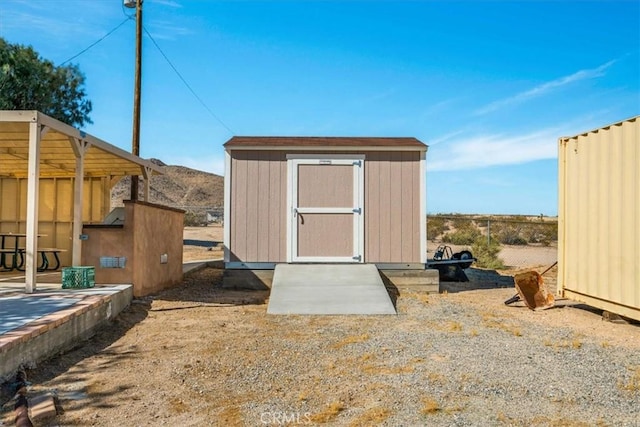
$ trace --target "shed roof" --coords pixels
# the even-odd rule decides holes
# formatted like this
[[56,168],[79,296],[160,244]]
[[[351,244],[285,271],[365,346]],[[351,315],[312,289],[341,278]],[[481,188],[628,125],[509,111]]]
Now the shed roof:
[[75,177],[76,161],[74,141],[82,142],[86,150],[84,157],[84,176],[113,176],[163,174],[158,166],[148,161],[37,111],[16,111],[0,110],[0,177],[26,177],[28,173],[30,123],[38,123],[45,129],[40,144],[40,177]]
[[423,151],[427,149],[427,145],[413,137],[298,137],[234,136],[224,144],[224,148],[241,149],[274,149],[297,148],[306,149],[311,148],[315,149],[323,147],[334,149],[355,148],[372,148],[394,150],[403,150],[410,149]]

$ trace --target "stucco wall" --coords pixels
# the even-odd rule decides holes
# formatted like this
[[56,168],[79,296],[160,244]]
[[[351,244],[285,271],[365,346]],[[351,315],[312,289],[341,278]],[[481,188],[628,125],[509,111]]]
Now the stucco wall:
[[[132,263],[133,255],[133,236],[130,224],[123,225],[85,225],[83,229],[83,234],[87,235],[88,239],[82,242],[82,265],[95,267],[96,283],[101,284],[131,284],[133,281],[133,267]],[[123,257],[126,259],[125,268],[100,268],[100,257]]]
[[[85,226],[83,232],[89,239],[83,242],[82,264],[96,266],[96,283],[132,283],[134,296],[142,296],[156,293],[161,290],[182,283],[183,230],[184,211],[139,201],[125,201],[125,221],[121,227]],[[125,268],[100,268],[100,257],[126,257]],[[166,253],[166,264],[160,261]]]
[[[287,210],[287,154],[316,154],[308,151],[303,152],[268,150],[231,150],[231,178],[230,221],[229,244],[230,262],[286,262]],[[361,152],[323,151],[319,157],[323,154],[365,154],[365,160],[365,256],[364,263],[417,263],[421,262],[420,245],[420,221],[426,218],[420,218],[420,151],[365,151]]]

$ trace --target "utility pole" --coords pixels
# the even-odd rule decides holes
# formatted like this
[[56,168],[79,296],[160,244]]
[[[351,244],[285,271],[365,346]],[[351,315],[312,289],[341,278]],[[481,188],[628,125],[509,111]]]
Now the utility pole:
[[[140,116],[141,94],[141,81],[142,63],[141,59],[142,49],[142,4],[143,0],[124,0],[124,6],[131,8],[135,7],[136,11],[136,50],[135,69],[134,92],[133,123],[132,148],[132,154],[136,156],[140,155]],[[130,197],[132,201],[138,200],[139,175],[131,175],[131,192]]]

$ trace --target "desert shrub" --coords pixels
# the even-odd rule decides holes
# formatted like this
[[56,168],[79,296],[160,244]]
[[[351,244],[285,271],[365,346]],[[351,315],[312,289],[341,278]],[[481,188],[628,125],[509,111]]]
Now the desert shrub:
[[444,217],[436,216],[429,216],[427,222],[427,239],[432,240],[432,241],[440,235],[450,228],[446,225],[446,221]]
[[477,260],[475,265],[482,268],[501,269],[505,267],[503,261],[497,256],[500,251],[500,245],[493,239],[489,245],[486,238],[481,236],[474,241],[471,247],[472,253]]
[[206,221],[203,215],[192,212],[186,212],[184,216],[184,226],[204,226],[206,225]]
[[533,223],[525,225],[523,229],[523,237],[530,243],[536,243],[548,246],[552,242],[557,240],[558,227],[557,222],[550,222],[546,223]]
[[524,224],[503,222],[491,222],[491,234],[492,240],[498,240],[500,243],[508,245],[527,245],[528,241],[523,236],[523,232]]
[[450,243],[454,245],[470,245],[474,242],[479,238],[482,237],[482,234],[471,221],[469,224],[463,228],[459,228],[455,231],[451,233],[446,233],[442,238],[443,243]]
[[490,226],[491,238],[497,240],[502,244],[513,245],[541,244],[548,245],[552,242],[557,240],[558,227],[556,222],[538,222],[529,220],[516,222],[510,221],[497,221],[495,220],[490,222]]
[[452,217],[451,220],[451,226],[457,230],[469,229],[470,228],[475,228],[474,222],[471,219],[463,217]]

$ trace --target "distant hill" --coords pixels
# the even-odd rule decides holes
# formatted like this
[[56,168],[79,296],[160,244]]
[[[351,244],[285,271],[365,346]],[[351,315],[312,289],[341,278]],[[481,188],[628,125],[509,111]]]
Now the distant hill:
[[[203,214],[206,210],[218,208],[222,209],[224,201],[224,177],[214,174],[176,165],[168,165],[157,159],[150,159],[151,162],[159,166],[164,175],[152,176],[151,181],[149,202],[182,209],[188,212]],[[111,195],[111,207],[123,206],[122,201],[130,199],[130,177],[124,177],[113,187]],[[139,192],[141,201],[144,188],[143,181],[141,177]]]

